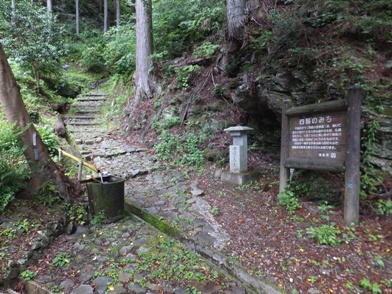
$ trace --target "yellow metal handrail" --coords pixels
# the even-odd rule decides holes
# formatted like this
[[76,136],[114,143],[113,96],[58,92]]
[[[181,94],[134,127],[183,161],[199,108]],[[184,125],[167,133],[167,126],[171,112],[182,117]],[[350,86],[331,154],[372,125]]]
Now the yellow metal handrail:
[[68,153],[65,151],[61,149],[58,149],[59,153],[59,158],[61,161],[62,154],[74,160],[92,170],[98,173],[101,171],[96,167],[93,165],[86,162],[81,159],[80,159],[73,155]]

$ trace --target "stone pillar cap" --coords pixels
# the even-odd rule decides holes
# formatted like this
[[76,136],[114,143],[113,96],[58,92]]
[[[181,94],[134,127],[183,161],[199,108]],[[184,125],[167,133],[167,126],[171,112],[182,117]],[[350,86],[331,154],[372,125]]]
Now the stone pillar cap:
[[224,131],[229,132],[244,132],[251,131],[254,129],[246,126],[234,126],[232,127],[231,127],[224,129]]

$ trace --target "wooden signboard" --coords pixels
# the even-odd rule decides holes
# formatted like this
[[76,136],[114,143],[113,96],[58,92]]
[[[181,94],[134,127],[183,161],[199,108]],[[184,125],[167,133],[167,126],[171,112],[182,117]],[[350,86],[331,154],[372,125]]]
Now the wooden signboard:
[[290,104],[284,103],[282,110],[282,131],[280,177],[280,192],[288,182],[290,168],[308,169],[312,170],[345,171],[345,220],[347,224],[358,223],[359,213],[359,172],[360,150],[360,123],[362,91],[360,87],[351,87],[348,92],[346,99],[322,103],[290,108]]

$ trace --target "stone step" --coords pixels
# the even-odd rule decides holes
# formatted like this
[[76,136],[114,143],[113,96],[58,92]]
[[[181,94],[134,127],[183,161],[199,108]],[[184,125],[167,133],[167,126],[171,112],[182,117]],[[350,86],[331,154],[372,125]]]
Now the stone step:
[[69,120],[80,119],[87,119],[87,120],[91,119],[95,119],[95,116],[91,115],[83,115],[85,116],[81,115],[79,115],[74,116],[67,116],[64,118],[68,120],[71,119]]
[[74,108],[82,108],[82,109],[87,107],[88,109],[88,107],[95,108],[102,108],[104,104],[100,102],[96,102],[86,103],[82,101],[80,103],[76,103],[76,101],[73,105]]
[[71,133],[83,133],[83,134],[87,132],[92,133],[92,132],[97,133],[103,133],[103,131],[99,129],[81,129],[77,128],[79,129],[73,129],[71,128],[67,130]]
[[101,124],[98,122],[93,122],[77,121],[70,121],[68,122],[67,120],[67,124],[69,125],[73,125],[75,126],[79,125],[83,126],[87,126],[91,125],[92,126]]
[[86,115],[90,114],[92,115],[94,114],[102,112],[100,111],[102,110],[98,110],[98,109],[93,111],[89,110],[91,111],[85,110],[87,111],[81,111],[83,110],[79,111],[79,110],[74,113],[77,115],[84,115],[88,114]]
[[82,102],[97,101],[104,101],[107,99],[104,97],[97,97],[93,98],[78,98],[75,100]]
[[85,94],[81,94],[80,97],[89,96],[94,96],[92,97],[97,96],[101,96],[105,97],[109,96],[108,94],[98,93],[83,93]]

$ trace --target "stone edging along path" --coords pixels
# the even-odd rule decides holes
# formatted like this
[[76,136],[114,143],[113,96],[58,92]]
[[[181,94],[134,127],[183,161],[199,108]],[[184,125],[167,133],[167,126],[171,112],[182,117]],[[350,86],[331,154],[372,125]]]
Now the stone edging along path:
[[[100,114],[107,96],[99,92],[94,92],[80,96],[73,105],[73,115],[66,118],[67,130],[73,138],[85,160],[90,161],[100,170],[125,179],[125,206],[126,210],[147,222],[164,233],[178,240],[190,250],[201,255],[205,259],[216,266],[234,281],[227,290],[217,289],[218,293],[281,293],[263,281],[249,275],[246,270],[233,262],[221,253],[230,238],[222,229],[211,214],[211,206],[203,198],[204,191],[199,188],[197,181],[190,182],[185,175],[178,171],[162,165],[149,154],[147,149],[136,146],[130,146],[125,142],[106,134],[105,125]],[[81,242],[80,234],[93,233],[99,241],[99,236],[90,230],[80,226],[76,237],[67,237],[77,249],[85,250],[89,242]],[[90,293],[91,289],[83,282],[92,281],[92,276],[85,281],[86,275],[79,286],[63,281],[72,293]],[[130,230],[141,237],[135,241],[155,235],[143,222]],[[107,245],[112,245],[122,239],[127,239],[127,232],[116,229],[117,238],[113,238]],[[154,293],[150,286],[146,291],[126,288],[124,292],[120,289],[114,293]],[[126,222],[119,222],[118,226],[125,225],[135,226]],[[47,284],[45,278],[41,278],[40,284]],[[137,250],[144,250],[142,243]],[[173,289],[173,293],[183,293],[177,290]],[[84,268],[81,273],[90,272]],[[132,254],[125,249],[124,254]],[[77,292],[77,287],[85,286]],[[206,293],[211,289],[204,288]],[[102,282],[107,284],[110,279]],[[104,255],[97,257],[104,259]],[[134,247],[131,251],[136,252]],[[98,281],[94,280],[95,286]]]

